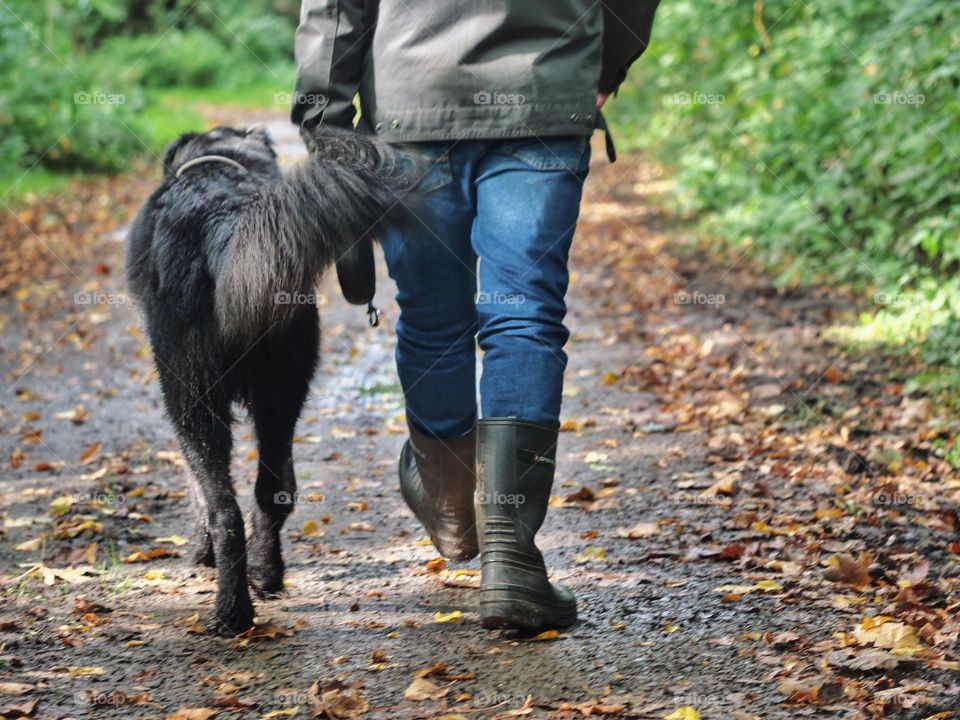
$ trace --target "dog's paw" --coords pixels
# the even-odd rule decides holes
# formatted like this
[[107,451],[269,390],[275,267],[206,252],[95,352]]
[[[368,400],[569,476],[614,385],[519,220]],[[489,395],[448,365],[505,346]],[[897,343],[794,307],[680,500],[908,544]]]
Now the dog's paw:
[[208,532],[202,532],[198,536],[196,541],[198,544],[194,551],[192,559],[194,565],[210,567],[215,567],[215,558],[212,540]]
[[218,600],[213,611],[206,624],[206,631],[211,634],[227,637],[239,635],[253,626],[254,614],[253,606],[248,594],[244,591],[242,594],[228,600]]

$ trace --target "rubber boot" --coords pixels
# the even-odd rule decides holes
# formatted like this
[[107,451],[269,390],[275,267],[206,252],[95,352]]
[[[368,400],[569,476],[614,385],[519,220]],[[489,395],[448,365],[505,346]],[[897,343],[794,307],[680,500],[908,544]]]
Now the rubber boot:
[[577,618],[575,597],[569,588],[549,583],[543,557],[534,543],[534,538],[545,517],[554,476],[558,430],[546,426],[510,418],[480,420],[477,425],[477,515],[482,569],[480,593],[480,616],[484,627],[525,630],[572,625]]
[[476,441],[475,429],[461,438],[442,440],[427,437],[411,427],[409,440],[404,444],[399,461],[399,473],[402,496],[426,530],[434,546],[443,557],[459,561],[471,559],[479,553],[474,509]]

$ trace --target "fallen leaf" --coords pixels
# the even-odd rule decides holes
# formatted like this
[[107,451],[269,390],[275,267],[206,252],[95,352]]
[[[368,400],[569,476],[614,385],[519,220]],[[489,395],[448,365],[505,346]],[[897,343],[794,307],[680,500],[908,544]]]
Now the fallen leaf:
[[416,677],[404,692],[404,699],[420,702],[427,700],[438,700],[446,696],[448,689],[440,687],[424,677]]
[[857,586],[870,584],[872,580],[869,570],[874,558],[864,552],[858,560],[847,554],[836,554],[831,556],[828,561],[828,567],[823,574],[824,578],[832,582],[848,584]]
[[83,465],[92,463],[96,458],[102,446],[101,442],[97,441],[88,445],[80,454],[78,460],[79,464]]
[[207,720],[221,712],[217,709],[213,708],[191,708],[183,706],[174,713],[167,716],[165,720]]
[[148,562],[159,559],[174,557],[180,557],[180,553],[168,548],[153,548],[146,551],[140,550],[136,550],[124,558],[124,562],[129,564],[136,563]]
[[625,528],[621,528],[616,531],[615,535],[620,538],[635,539],[639,539],[657,536],[660,532],[659,524],[655,522],[642,522],[629,529]]
[[695,708],[691,706],[685,706],[678,708],[672,713],[663,717],[663,720],[700,720],[701,717],[699,711]]
[[310,689],[310,694],[313,701],[313,717],[327,717],[332,720],[349,719],[357,718],[368,711],[369,705],[359,692],[359,685],[355,684],[349,686],[340,681],[333,681],[332,683],[322,686],[319,682],[315,682]]

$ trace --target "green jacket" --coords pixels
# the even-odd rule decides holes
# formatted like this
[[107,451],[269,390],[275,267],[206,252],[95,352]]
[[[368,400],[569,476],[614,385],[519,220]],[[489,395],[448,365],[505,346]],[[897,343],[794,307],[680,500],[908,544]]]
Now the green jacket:
[[646,49],[658,0],[459,0],[303,0],[295,47],[298,71],[291,119],[298,125],[312,126],[321,122],[350,127],[355,115],[354,98],[359,92],[362,114],[359,126],[390,141],[411,141],[591,134],[597,123],[595,103],[597,93],[616,91],[631,64]]

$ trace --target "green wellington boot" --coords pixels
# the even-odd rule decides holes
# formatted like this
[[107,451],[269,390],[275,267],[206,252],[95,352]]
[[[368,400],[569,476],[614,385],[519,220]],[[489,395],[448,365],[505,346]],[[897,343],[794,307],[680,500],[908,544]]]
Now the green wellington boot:
[[549,583],[543,557],[534,543],[534,538],[545,517],[554,476],[558,430],[549,427],[514,419],[484,419],[477,423],[477,525],[479,534],[482,571],[480,593],[480,616],[484,627],[530,630],[571,625],[577,620],[575,597],[569,588]]
[[409,440],[404,444],[399,461],[399,472],[401,492],[405,501],[423,525],[435,547],[441,555],[452,560],[469,560],[478,554],[478,545],[474,506],[474,498],[476,483],[475,463],[476,453],[476,434],[474,430],[462,437],[449,440],[439,440],[422,435],[411,427]]

